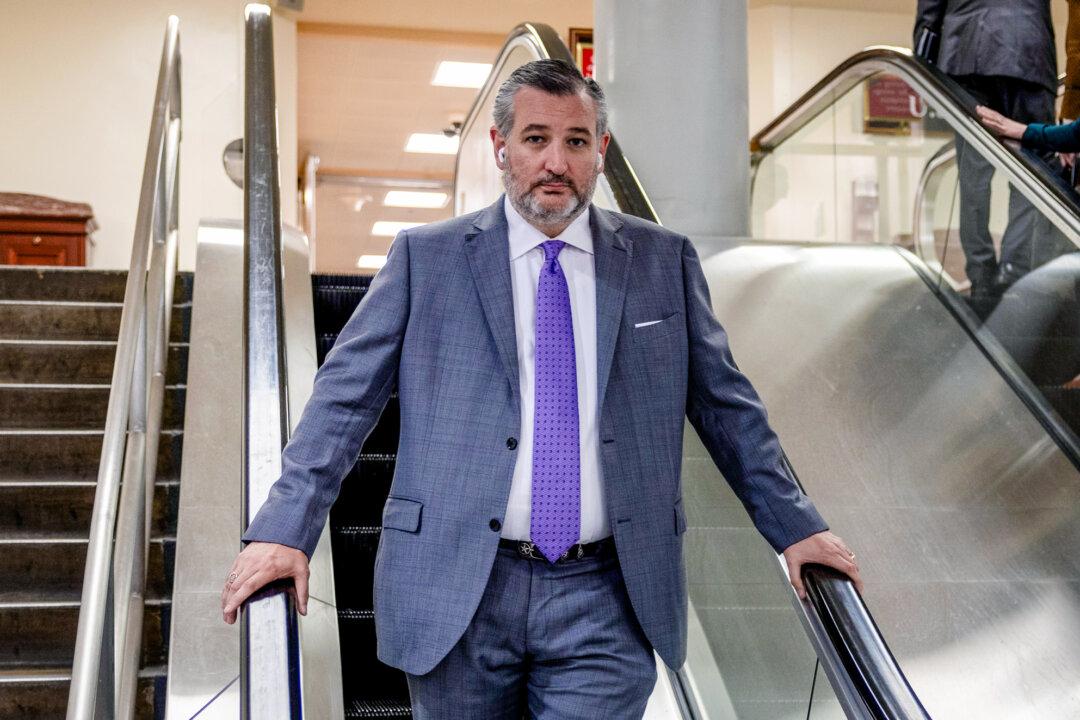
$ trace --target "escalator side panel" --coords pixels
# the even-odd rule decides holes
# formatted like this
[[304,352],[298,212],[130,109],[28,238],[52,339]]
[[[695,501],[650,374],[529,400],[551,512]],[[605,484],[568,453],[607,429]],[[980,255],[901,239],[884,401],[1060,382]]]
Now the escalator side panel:
[[[1080,474],[999,374],[899,253],[888,247],[807,247],[754,243],[717,254],[704,263],[717,316],[730,332],[735,357],[758,389],[806,489],[832,526],[859,553],[869,609],[931,717],[1035,718],[1074,716],[1075,700],[1069,688],[1080,669],[1080,566],[1073,549],[1080,543]],[[683,481],[698,494],[706,475],[689,454]],[[706,525],[712,516],[708,503],[689,503],[691,525]],[[710,607],[700,593],[694,599],[705,624]],[[728,597],[711,604],[737,606],[743,599]]]

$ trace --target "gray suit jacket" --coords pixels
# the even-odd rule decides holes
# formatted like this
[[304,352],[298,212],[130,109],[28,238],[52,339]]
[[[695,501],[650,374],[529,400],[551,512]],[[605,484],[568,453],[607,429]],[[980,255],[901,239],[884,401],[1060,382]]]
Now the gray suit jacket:
[[924,26],[940,35],[940,48],[936,64],[946,73],[956,76],[974,75],[1012,77],[1038,84],[1056,93],[1057,85],[1056,54],[1049,0],[919,0],[914,34],[916,43]]
[[[283,455],[283,473],[242,539],[278,542],[312,554],[332,502],[396,384],[402,421],[395,475],[383,515],[383,529],[375,565],[375,616],[380,660],[418,675],[433,668],[461,637],[481,599],[495,556],[513,474],[521,418],[507,226],[501,199],[483,211],[403,232],[317,375],[312,396]],[[757,394],[732,361],[725,333],[712,314],[706,282],[693,246],[686,238],[643,220],[591,207],[597,296],[598,374],[601,450],[609,517],[628,593],[640,624],[659,655],[673,668],[685,659],[687,596],[681,542],[687,526],[679,480],[685,415],[689,417],[718,466],[745,505],[758,528],[777,551],[827,527],[782,467],[780,447]],[[663,321],[636,329],[635,322]]]

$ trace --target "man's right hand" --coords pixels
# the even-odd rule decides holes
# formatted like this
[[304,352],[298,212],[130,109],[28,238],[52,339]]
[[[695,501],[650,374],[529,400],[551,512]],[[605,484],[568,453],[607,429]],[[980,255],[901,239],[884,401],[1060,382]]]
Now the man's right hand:
[[290,591],[301,615],[306,615],[308,596],[308,580],[310,573],[307,556],[300,550],[276,543],[252,542],[245,547],[235,560],[229,572],[222,594],[222,609],[224,622],[234,624],[240,606],[254,593],[269,583],[284,578],[293,578],[294,587]]

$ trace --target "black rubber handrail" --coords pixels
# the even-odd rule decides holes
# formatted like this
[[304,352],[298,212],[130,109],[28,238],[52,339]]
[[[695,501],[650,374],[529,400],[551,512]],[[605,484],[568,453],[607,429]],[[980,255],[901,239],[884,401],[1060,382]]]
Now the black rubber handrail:
[[808,565],[802,571],[808,597],[844,668],[851,683],[866,706],[868,714],[876,720],[893,720],[930,717],[915,693],[884,640],[864,602],[848,578],[837,571],[821,565]]
[[[800,606],[822,632],[809,633],[816,652],[829,654],[823,663],[829,669],[841,668],[847,677],[841,679],[858,697],[844,705],[851,717],[878,720],[929,720],[929,716],[916,696],[850,579],[818,566],[809,566],[803,571],[809,599]],[[493,69],[468,114],[461,133],[464,138],[476,122],[487,97],[498,89],[493,85],[510,50],[524,40],[532,46],[538,57],[560,59],[574,64],[572,55],[552,28],[539,23],[522,23],[510,33],[494,64]],[[626,157],[613,137],[605,158],[605,175],[621,211],[659,223],[660,219]],[[684,707],[683,713],[687,718],[696,715],[692,707]],[[798,479],[786,456],[787,469],[798,484]],[[675,677],[681,687],[688,686],[680,672]],[[455,185],[460,165],[460,154],[455,166]]]

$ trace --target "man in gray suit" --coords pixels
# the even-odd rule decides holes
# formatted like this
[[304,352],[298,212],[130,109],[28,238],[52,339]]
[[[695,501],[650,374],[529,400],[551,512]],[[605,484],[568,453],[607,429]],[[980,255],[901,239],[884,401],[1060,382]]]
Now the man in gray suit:
[[316,377],[314,392],[283,455],[283,473],[242,539],[250,543],[234,562],[221,602],[228,623],[249,594],[273,579],[293,577],[301,613],[306,611],[307,564],[342,480],[396,385],[401,411],[399,451],[375,567],[375,610],[379,658],[407,673],[416,718],[640,718],[656,678],[653,650],[673,669],[686,659],[687,599],[681,542],[687,525],[679,480],[685,415],[771,545],[785,554],[794,586],[802,593],[800,569],[807,561],[832,565],[859,581],[853,553],[832,533],[784,469],[778,443],[755,391],[733,363],[724,332],[712,314],[706,282],[693,246],[685,237],[639,219],[598,209],[590,203],[609,139],[603,93],[568,64],[540,60],[517,69],[501,87],[494,107],[493,150],[507,194],[481,212],[403,232]]
[[[1056,55],[1049,0],[919,0],[915,28],[915,52],[948,73],[981,104],[1026,124],[1053,122],[1057,84]],[[1001,242],[1000,262],[996,256],[989,229],[991,180],[995,169],[957,134],[956,141],[960,187],[960,241],[965,253],[967,274],[974,296],[996,296],[1032,268],[1032,233],[1036,227],[1037,211],[1020,193],[1010,189],[1008,223]]]

